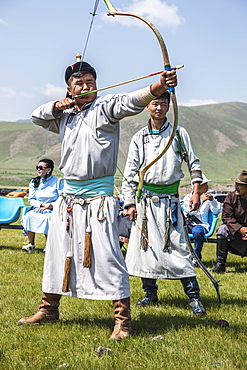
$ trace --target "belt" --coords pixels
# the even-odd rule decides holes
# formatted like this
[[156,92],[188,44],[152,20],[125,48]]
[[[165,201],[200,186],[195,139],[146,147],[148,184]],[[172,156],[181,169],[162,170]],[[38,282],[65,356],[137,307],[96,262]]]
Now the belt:
[[146,197],[151,198],[151,199],[153,203],[157,203],[161,200],[160,199],[170,198],[169,199],[172,197],[174,197],[179,198],[179,194],[178,193],[174,193],[174,194],[165,195],[161,196],[157,196],[157,195],[152,196],[148,194],[145,194]]
[[169,194],[178,193],[179,183],[180,185],[180,180],[177,181],[171,184],[164,184],[160,185],[156,184],[152,184],[144,182],[143,187],[143,188],[155,193],[162,194]]

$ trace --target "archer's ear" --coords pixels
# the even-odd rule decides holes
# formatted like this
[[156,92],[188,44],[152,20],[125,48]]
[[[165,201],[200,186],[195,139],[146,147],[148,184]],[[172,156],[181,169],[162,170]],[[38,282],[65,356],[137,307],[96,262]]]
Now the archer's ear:
[[72,96],[72,95],[71,91],[70,86],[67,86],[67,95]]

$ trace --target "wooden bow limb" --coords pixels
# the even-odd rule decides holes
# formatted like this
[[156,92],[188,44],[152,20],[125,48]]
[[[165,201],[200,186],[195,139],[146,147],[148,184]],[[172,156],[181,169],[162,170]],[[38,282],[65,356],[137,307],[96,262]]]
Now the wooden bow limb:
[[[137,194],[137,202],[140,202],[145,173],[146,173],[148,169],[160,159],[166,152],[170,146],[172,142],[175,135],[178,123],[178,113],[177,102],[175,94],[175,89],[172,87],[168,87],[171,97],[173,108],[173,125],[171,134],[165,147],[157,157],[155,158],[140,171],[139,176],[139,182]],[[163,38],[158,30],[150,21],[145,18],[135,14],[124,12],[118,11],[120,10],[115,9],[109,0],[104,0],[109,12],[108,14],[113,16],[117,15],[128,16],[134,17],[142,21],[149,26],[154,33],[158,40],[162,53],[164,65],[164,70],[171,70],[169,58],[166,46]]]
[[189,235],[187,226],[185,222],[185,217],[184,219],[184,231],[187,244],[191,254],[198,264],[199,266],[211,281],[213,284],[215,288],[217,295],[219,304],[221,304],[221,299],[219,287],[219,283],[220,281],[215,280],[213,277],[203,264],[194,251]]
[[[72,99],[95,93],[101,91],[119,86],[133,82],[150,77],[160,74],[164,71],[163,70],[158,72],[157,72],[146,75],[132,79],[122,82],[111,85],[91,91],[80,94],[71,97],[74,98]],[[175,70],[180,69],[184,67],[184,65],[177,65],[176,67],[172,68],[171,69],[171,70]]]

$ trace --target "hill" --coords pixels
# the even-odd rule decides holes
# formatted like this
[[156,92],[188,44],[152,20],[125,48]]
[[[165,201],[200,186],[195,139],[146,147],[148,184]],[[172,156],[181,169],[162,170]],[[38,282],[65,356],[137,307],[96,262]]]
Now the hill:
[[[200,158],[203,170],[208,177],[218,183],[231,183],[230,179],[239,173],[243,169],[247,168],[246,162],[247,154],[247,104],[241,103],[225,103],[223,104],[217,104],[192,107],[179,106],[179,125],[183,126],[189,132],[196,154]],[[144,111],[143,113],[135,117],[126,119],[121,126],[121,137],[119,162],[121,168],[125,161],[125,157],[130,140],[134,132],[145,126],[149,117],[148,112]],[[188,171],[184,167],[185,179],[182,183],[188,182]],[[172,110],[171,108],[168,117],[172,122]]]
[[[227,103],[190,107],[179,106],[179,124],[187,129],[191,137],[197,156],[200,158],[203,170],[208,177],[215,181],[211,183],[231,183],[231,177],[235,177],[242,169],[246,169],[247,139],[247,104],[243,103],[234,102]],[[0,185],[11,185],[16,186],[28,184],[29,179],[35,175],[35,166],[38,160],[43,157],[53,158],[57,168],[60,158],[60,149],[59,136],[36,126],[29,122],[0,122]],[[134,133],[146,125],[149,116],[147,110],[137,116],[124,119],[121,125],[121,135],[118,165],[122,172],[124,166],[130,141]],[[122,175],[117,170],[116,181],[119,182]],[[185,179],[183,183],[189,182],[186,167],[185,170]],[[167,118],[172,121],[172,109]],[[59,175],[59,169],[54,172]]]

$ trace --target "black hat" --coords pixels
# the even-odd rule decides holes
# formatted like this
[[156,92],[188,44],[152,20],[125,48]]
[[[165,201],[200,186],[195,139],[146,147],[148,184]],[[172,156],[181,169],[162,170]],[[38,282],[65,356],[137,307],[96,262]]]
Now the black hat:
[[65,80],[68,85],[68,81],[72,74],[78,72],[86,72],[92,74],[96,81],[97,75],[95,70],[89,63],[81,61],[79,62],[77,62],[71,66],[67,67],[66,71],[65,72]]

